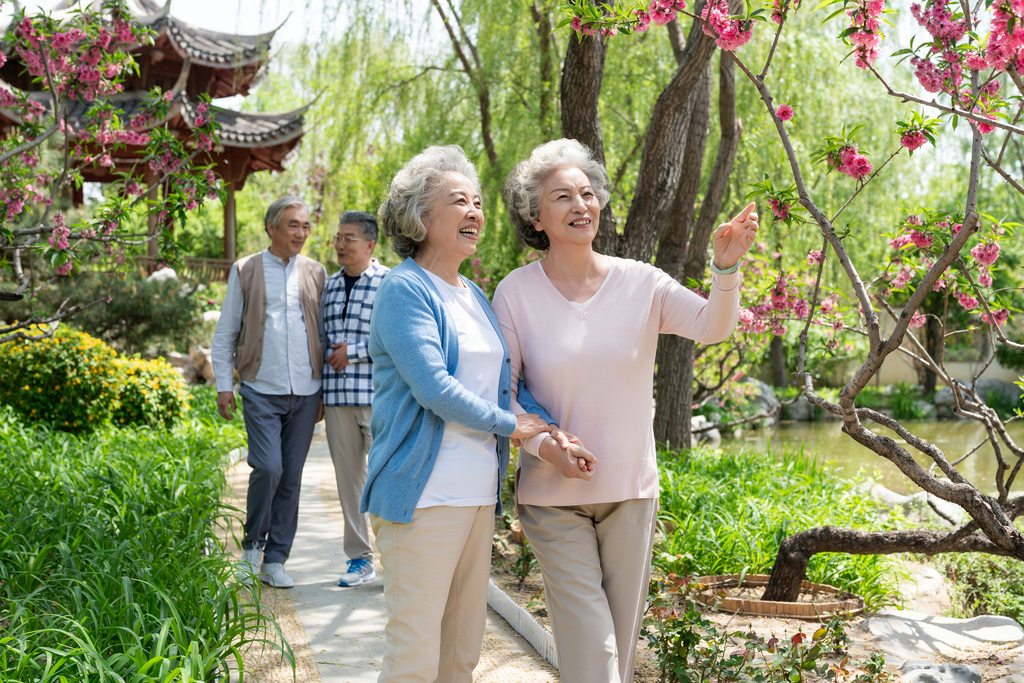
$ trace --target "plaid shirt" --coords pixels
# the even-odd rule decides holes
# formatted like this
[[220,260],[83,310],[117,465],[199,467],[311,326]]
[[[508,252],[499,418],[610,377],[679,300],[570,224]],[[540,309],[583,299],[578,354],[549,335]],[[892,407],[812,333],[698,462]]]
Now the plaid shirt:
[[[377,290],[382,280],[391,269],[381,265],[376,259],[372,259],[370,265],[360,276],[352,288],[345,317],[341,314],[346,308],[344,268],[327,279],[320,305],[321,333],[325,361],[322,374],[323,402],[325,406],[371,406],[373,398],[372,375],[372,363],[367,348],[369,337],[370,319]],[[330,346],[342,342],[347,344],[348,365],[338,373],[326,363],[326,358],[335,351]]]

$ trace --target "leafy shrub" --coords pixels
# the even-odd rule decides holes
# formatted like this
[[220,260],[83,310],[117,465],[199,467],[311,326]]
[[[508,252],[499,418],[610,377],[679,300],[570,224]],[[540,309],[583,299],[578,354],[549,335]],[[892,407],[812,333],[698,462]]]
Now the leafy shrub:
[[[0,681],[197,681],[228,680],[228,664],[247,642],[261,642],[273,624],[248,589],[232,582],[232,562],[217,537],[218,520],[228,513],[222,502],[224,453],[244,442],[244,431],[232,423],[190,419],[172,430],[102,428],[82,437],[24,425],[10,408],[0,406],[0,465],[5,477],[0,492],[0,625]],[[213,400],[209,392],[200,400]]]
[[[879,521],[880,505],[861,492],[861,481],[844,479],[802,454],[784,454],[780,460],[763,452],[723,453],[702,448],[688,451],[659,453],[661,490],[659,519],[676,527],[655,549],[654,565],[664,573],[707,575],[737,573],[770,574],[781,540],[801,530],[828,525],[871,530],[892,529],[900,520],[892,515],[886,523]],[[864,597],[869,610],[893,603],[900,571],[889,556],[823,553],[812,556],[807,571],[807,580],[833,585]]]
[[[108,302],[89,307],[70,320],[71,325],[114,346],[120,352],[130,354],[142,352],[155,344],[183,350],[198,328],[200,304],[197,286],[184,281],[150,281],[138,274],[118,275],[88,273],[76,278],[61,278],[57,284],[44,288],[37,299],[37,305],[54,308],[63,301],[82,304],[109,298]],[[14,305],[0,305],[0,319],[27,319],[29,312]]]
[[1019,374],[1024,374],[1024,351],[1017,350],[1001,344],[999,344],[996,349],[995,354],[998,361],[1003,367],[1016,372]]
[[63,431],[79,432],[94,429],[107,419],[116,400],[115,352],[100,340],[84,333],[62,325],[51,337],[38,340],[18,340],[0,344],[0,402],[10,405],[30,420],[47,423]]
[[953,616],[965,618],[991,614],[1010,617],[1024,625],[1024,563],[1014,558],[992,556],[981,554],[950,554],[938,557],[937,566],[953,581],[949,587]]
[[135,424],[140,425],[172,427],[190,408],[187,387],[181,375],[163,359],[147,360],[136,358],[118,358],[114,363],[118,376],[118,403],[111,416],[113,423],[118,426]]
[[897,420],[916,420],[923,418],[923,413],[916,401],[923,399],[915,387],[905,382],[899,382],[892,387],[890,398],[890,403],[892,410],[892,417]]

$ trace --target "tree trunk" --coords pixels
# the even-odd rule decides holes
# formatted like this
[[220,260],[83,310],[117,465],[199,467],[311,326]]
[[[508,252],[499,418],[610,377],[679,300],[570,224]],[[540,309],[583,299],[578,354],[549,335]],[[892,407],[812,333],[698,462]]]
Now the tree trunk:
[[774,387],[784,387],[788,386],[788,379],[786,367],[784,346],[782,338],[778,336],[773,336],[770,343],[770,353],[773,383]]
[[[562,117],[562,133],[565,138],[576,139],[591,149],[597,159],[604,164],[605,158],[598,106],[606,54],[606,45],[601,41],[591,37],[580,37],[574,31],[570,36],[563,66],[560,88],[560,97]],[[593,244],[594,250],[606,254],[614,254],[617,237],[614,218],[610,203],[601,211],[598,233]]]
[[[689,103],[689,133],[686,139],[681,178],[676,194],[675,208],[669,224],[660,241],[655,265],[676,279],[681,276],[692,226],[695,216],[694,204],[700,189],[701,173],[710,116],[711,82],[710,69],[707,69],[696,87]],[[690,419],[692,415],[694,341],[673,335],[660,335],[656,358],[656,394],[658,402],[654,420],[655,439],[671,448],[690,448],[692,443]]]
[[[942,352],[944,348],[942,326],[939,320],[932,316],[927,316],[925,328],[925,346],[930,356],[937,363],[942,364]],[[925,396],[930,396],[936,391],[937,377],[935,372],[926,366],[924,370],[923,385],[923,392]]]
[[[793,602],[797,601],[810,557],[818,553],[827,552],[868,555],[877,555],[909,552],[930,555],[953,552],[978,552],[1006,556],[1015,556],[995,545],[980,532],[963,533],[977,527],[972,524],[964,530],[941,531],[917,529],[881,532],[871,532],[833,527],[822,527],[810,529],[786,538],[781,544],[767,587],[761,599],[767,601]],[[1024,559],[1024,547],[1022,549],[1017,559]]]
[[[718,103],[721,135],[715,162],[697,219],[685,239],[686,249],[682,267],[681,279],[684,284],[691,279],[701,279],[706,269],[708,242],[719,215],[742,129],[735,112],[734,62],[725,55],[719,65],[719,99]],[[691,443],[691,423],[693,398],[695,345],[692,340],[666,335],[659,340],[654,428],[656,439],[686,449]],[[676,223],[662,238],[656,265],[667,269],[676,249],[677,233],[681,228]],[[677,265],[672,267],[671,275],[680,276]],[[686,206],[693,206],[692,198]],[[663,266],[663,248],[665,261]]]

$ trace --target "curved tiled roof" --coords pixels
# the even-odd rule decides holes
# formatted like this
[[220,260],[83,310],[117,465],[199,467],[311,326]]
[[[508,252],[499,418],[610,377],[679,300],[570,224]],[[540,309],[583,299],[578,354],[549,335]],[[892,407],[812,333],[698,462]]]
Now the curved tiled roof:
[[239,35],[212,31],[193,26],[171,16],[167,16],[153,26],[158,29],[165,25],[175,47],[182,55],[190,57],[194,64],[216,68],[237,68],[254,64],[261,64],[268,59],[271,42],[278,29],[256,35]]
[[[170,15],[171,0],[161,3],[154,0],[126,0],[127,7],[135,19],[161,33],[166,31],[177,51],[184,57],[190,57],[195,64],[221,69],[234,69],[251,65],[259,65],[268,59],[270,44],[279,27],[265,33],[253,35],[241,35],[210,30],[194,26]],[[81,5],[83,0],[62,0],[51,10],[55,17]]]
[[[215,107],[210,109],[221,128],[218,138],[223,146],[254,148],[286,143],[302,136],[304,132],[304,115],[310,104],[287,112],[269,113],[242,112]],[[191,128],[197,115],[195,104],[183,93],[180,97],[182,107],[181,112],[187,123]]]

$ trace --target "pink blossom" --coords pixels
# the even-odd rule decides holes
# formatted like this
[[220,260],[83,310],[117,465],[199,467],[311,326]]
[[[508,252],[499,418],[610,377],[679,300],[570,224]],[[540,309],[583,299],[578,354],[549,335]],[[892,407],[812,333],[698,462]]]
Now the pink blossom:
[[702,27],[705,34],[716,39],[716,45],[725,51],[734,51],[748,42],[752,36],[752,21],[737,19],[731,19],[727,0],[708,0],[701,15],[707,21]]
[[916,246],[920,248],[927,248],[932,246],[934,239],[931,235],[916,230],[912,230],[909,235],[910,241]]
[[927,143],[927,139],[923,132],[919,130],[912,130],[903,134],[900,139],[901,145],[911,151],[913,151],[921,147]]
[[202,102],[197,105],[197,112],[200,114],[205,114],[209,110],[209,106],[206,102]]
[[898,251],[904,247],[912,243],[910,235],[906,234],[901,234],[888,241],[888,245]]
[[768,200],[769,205],[772,209],[774,218],[778,220],[784,220],[789,217],[791,208],[790,205],[785,203],[780,200],[773,198]]
[[926,317],[919,312],[915,312],[911,318],[909,325],[912,328],[919,328],[925,325],[926,321]]
[[822,250],[813,250],[808,253],[807,258],[807,264],[813,266],[822,263],[825,259]]
[[987,313],[983,312],[981,315],[981,320],[986,323],[992,325],[994,321],[995,326],[1002,326],[1009,320],[1009,311],[1004,308],[997,311],[993,311],[991,319]]
[[907,217],[906,222],[910,225],[919,226],[923,226],[923,221],[921,217],[916,215],[912,215]]
[[65,263],[57,266],[55,270],[57,274],[61,276],[65,276],[69,274],[72,269],[73,262],[69,261]]
[[828,165],[842,173],[858,180],[870,174],[873,167],[866,157],[858,152],[857,144],[853,143],[845,146],[829,155]]
[[990,271],[985,268],[980,268],[978,276],[979,284],[986,287],[991,287],[993,283],[993,279]]
[[981,265],[986,266],[990,266],[995,263],[999,255],[1000,249],[1000,245],[995,242],[985,242],[977,245],[971,249],[971,256]]
[[793,304],[792,311],[794,316],[798,318],[805,318],[808,314],[810,310],[810,305],[805,299],[797,299]]
[[961,306],[968,311],[974,310],[979,306],[979,302],[977,298],[969,296],[966,292],[961,292],[955,295]]
[[66,226],[64,212],[57,211],[53,217],[53,226],[52,234],[48,241],[53,248],[58,251],[63,251],[69,248],[68,236],[70,235],[70,231]]
[[787,121],[791,120],[794,116],[794,110],[792,106],[788,104],[781,104],[776,110],[776,115],[779,119],[783,121]]
[[826,298],[822,301],[820,305],[820,309],[821,313],[826,314],[837,312],[838,308],[836,304],[836,300],[831,296]]
[[893,289],[903,289],[913,276],[913,270],[905,265],[897,274],[892,281]]

